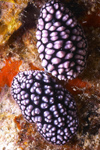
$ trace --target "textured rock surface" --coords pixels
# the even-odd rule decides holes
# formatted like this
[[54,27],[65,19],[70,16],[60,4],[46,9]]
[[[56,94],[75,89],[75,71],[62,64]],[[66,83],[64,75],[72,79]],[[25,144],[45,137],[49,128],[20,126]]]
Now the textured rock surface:
[[[77,134],[73,138],[70,142],[65,145],[61,146],[52,145],[44,140],[37,131],[37,128],[34,123],[29,123],[21,116],[21,112],[18,106],[15,102],[11,97],[11,93],[10,88],[5,85],[0,93],[0,150],[7,150],[11,149],[16,150],[60,150],[100,150],[100,21],[99,23],[100,17],[100,4],[98,0],[89,0],[91,1],[85,0],[86,1],[80,0],[75,1],[71,0],[64,0],[66,3],[66,7],[69,7],[75,15],[76,17],[83,27],[84,30],[87,37],[89,50],[88,56],[87,65],[84,71],[76,80],[72,80],[73,84],[69,84],[70,91],[73,95],[76,101],[77,105],[79,120],[79,126]],[[13,60],[18,61],[22,60],[23,63],[20,67],[20,71],[23,71],[37,68],[34,65],[41,69],[41,62],[38,56],[38,52],[36,46],[36,27],[37,21],[39,14],[40,8],[45,4],[46,0],[34,0],[32,4],[28,4],[28,0],[21,0],[15,1],[11,0],[7,0],[7,2],[1,1],[0,2],[4,5],[0,6],[0,10],[1,8],[3,13],[0,14],[0,17],[5,18],[9,20],[9,12],[11,12],[11,16],[13,16],[12,6],[12,2],[14,2],[13,5],[16,5],[14,12],[17,12],[19,6],[19,11],[23,9],[21,16],[15,16],[22,20],[22,26],[15,32],[11,35],[7,43],[0,45],[0,69],[6,66],[3,60],[7,59],[9,56]],[[84,85],[84,81],[91,85],[89,89],[86,84]],[[61,82],[62,85],[66,87],[66,82]],[[5,27],[0,25],[0,31],[2,31],[2,27]],[[5,20],[0,18],[0,21]],[[15,22],[17,26],[18,22]],[[9,9],[4,10],[8,7]],[[24,16],[24,19],[21,18]],[[31,25],[32,19],[33,21]],[[5,39],[2,40],[5,41]]]

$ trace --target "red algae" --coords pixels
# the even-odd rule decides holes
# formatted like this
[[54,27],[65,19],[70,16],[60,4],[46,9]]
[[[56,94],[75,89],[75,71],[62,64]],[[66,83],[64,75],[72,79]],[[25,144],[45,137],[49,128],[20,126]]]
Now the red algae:
[[[17,127],[20,131],[21,129],[20,121],[23,117],[21,116],[23,115],[18,115],[20,116],[15,116],[14,121],[17,126]],[[20,120],[19,120],[19,119],[20,119]]]
[[22,63],[21,59],[20,61],[12,61],[11,58],[9,58],[5,60],[5,65],[0,71],[0,92],[2,90],[2,86],[3,88],[5,84],[10,87],[14,76],[17,75],[18,71],[19,73],[19,68]]
[[[82,93],[82,89],[86,88],[87,90],[91,88],[92,84],[91,86],[91,83],[85,81],[81,81],[83,80],[79,78],[75,78],[77,79],[69,80],[68,83],[67,82],[65,86],[72,94],[76,95],[77,94],[81,94]],[[75,87],[75,91],[74,89]]]
[[82,25],[87,27],[91,27],[91,26],[96,28],[99,27],[100,27],[100,10],[99,9],[97,10],[96,11],[91,13],[92,14],[87,14],[85,18],[84,19],[83,21],[82,19]]

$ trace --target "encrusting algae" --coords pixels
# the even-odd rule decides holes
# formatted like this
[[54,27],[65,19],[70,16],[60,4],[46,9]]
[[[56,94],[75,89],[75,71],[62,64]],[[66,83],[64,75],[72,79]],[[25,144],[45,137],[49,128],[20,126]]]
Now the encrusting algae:
[[1,13],[0,22],[0,45],[1,45],[7,42],[7,41],[10,37],[14,31],[16,31],[22,24],[20,20],[19,21],[19,16],[18,16],[21,11],[21,7],[19,10],[19,6],[14,4],[15,3],[0,2]]

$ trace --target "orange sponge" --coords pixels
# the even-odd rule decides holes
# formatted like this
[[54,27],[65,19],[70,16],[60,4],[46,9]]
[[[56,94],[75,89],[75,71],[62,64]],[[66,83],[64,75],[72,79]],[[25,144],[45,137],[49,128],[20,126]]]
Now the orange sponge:
[[14,76],[19,72],[19,68],[22,63],[21,59],[20,61],[14,61],[14,62],[10,59],[12,58],[9,58],[5,60],[5,65],[0,71],[0,90],[1,92],[2,88],[5,84],[9,86],[10,87]]

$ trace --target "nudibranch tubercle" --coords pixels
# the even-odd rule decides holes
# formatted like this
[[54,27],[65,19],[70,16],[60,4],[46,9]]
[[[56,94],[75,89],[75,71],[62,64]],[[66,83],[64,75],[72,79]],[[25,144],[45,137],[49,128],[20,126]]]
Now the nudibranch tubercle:
[[12,95],[15,100],[18,104],[21,110],[23,115],[29,122],[36,123],[37,125],[37,129],[44,138],[48,141],[54,144],[61,145],[62,145],[69,141],[76,133],[78,126],[78,120],[76,108],[76,104],[71,94],[59,84],[56,82],[57,81],[45,72],[41,71],[34,70],[36,71],[27,71],[21,72],[16,75],[13,80],[11,89]]
[[37,46],[40,57],[42,61],[42,65],[45,69],[48,73],[49,72],[60,80],[64,80],[76,78],[84,69],[86,64],[87,54],[87,41],[82,28],[81,27],[77,22],[77,21],[69,9],[65,7],[63,3],[58,0],[50,0],[52,1],[48,2],[44,5],[43,6],[40,11],[40,15],[38,21],[36,36],[37,38]]

